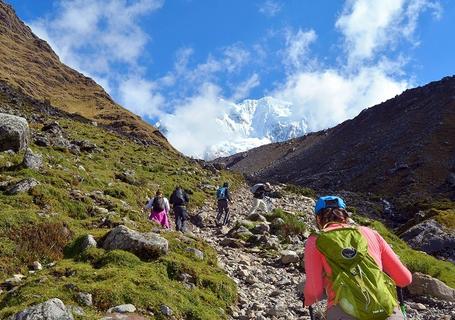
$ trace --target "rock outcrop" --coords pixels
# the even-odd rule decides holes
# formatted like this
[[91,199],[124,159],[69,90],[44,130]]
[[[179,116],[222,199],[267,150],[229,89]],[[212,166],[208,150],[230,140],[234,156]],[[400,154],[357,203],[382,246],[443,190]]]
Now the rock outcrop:
[[45,302],[31,307],[26,309],[21,312],[10,317],[9,320],[72,320],[74,319],[72,315],[60,299],[55,298],[49,300]]
[[26,148],[28,144],[30,132],[27,120],[24,118],[4,113],[0,113],[0,151],[12,150],[16,152],[20,151]]
[[145,260],[154,259],[168,252],[168,241],[164,238],[154,233],[140,233],[125,226],[121,225],[109,231],[102,244],[102,247],[107,250],[114,250],[118,249],[128,251]]

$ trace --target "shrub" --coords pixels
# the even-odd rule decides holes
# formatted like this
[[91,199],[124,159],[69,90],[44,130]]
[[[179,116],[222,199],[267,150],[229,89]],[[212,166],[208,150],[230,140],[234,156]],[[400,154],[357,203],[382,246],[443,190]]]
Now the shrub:
[[271,215],[267,215],[267,219],[271,222],[277,218],[280,218],[284,220],[284,224],[278,226],[274,226],[274,228],[278,228],[278,230],[273,230],[282,237],[285,238],[292,235],[301,235],[308,230],[307,224],[303,221],[299,215],[295,214],[288,213],[281,209],[274,209]]
[[316,198],[316,193],[313,189],[296,185],[291,184],[287,184],[284,189],[284,191],[285,191],[299,195],[300,195],[312,198]]
[[24,263],[28,264],[36,260],[57,260],[63,258],[63,250],[71,238],[71,233],[64,223],[60,222],[44,222],[46,223],[32,224],[27,224],[11,229],[8,236],[16,245],[15,256]]
[[99,268],[106,267],[111,267],[115,266],[120,267],[126,267],[131,268],[136,266],[140,264],[141,260],[135,255],[129,252],[121,250],[114,250],[108,252],[102,256],[99,260],[95,262],[95,266]]

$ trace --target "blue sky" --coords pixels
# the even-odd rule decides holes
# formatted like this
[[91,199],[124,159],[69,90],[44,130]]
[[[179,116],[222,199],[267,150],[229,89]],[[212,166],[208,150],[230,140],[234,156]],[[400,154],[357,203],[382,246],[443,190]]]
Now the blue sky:
[[214,143],[213,139],[203,138],[219,134],[215,118],[219,117],[225,102],[238,103],[246,99],[257,99],[269,95],[293,104],[294,119],[307,119],[311,130],[323,129],[355,116],[363,109],[392,97],[406,89],[454,74],[455,69],[453,32],[455,28],[455,0],[348,0],[344,1],[274,0],[83,0],[45,1],[7,0],[36,34],[48,41],[66,64],[94,78],[121,104],[152,123],[159,121],[165,126],[169,140],[184,153],[198,157],[202,146],[194,142]]

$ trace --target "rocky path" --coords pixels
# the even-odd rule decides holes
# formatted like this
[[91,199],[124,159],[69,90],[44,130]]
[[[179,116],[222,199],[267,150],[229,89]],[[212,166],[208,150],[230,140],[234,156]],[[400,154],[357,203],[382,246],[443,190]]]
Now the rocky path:
[[[304,242],[297,237],[288,239],[287,243],[280,242],[276,236],[269,234],[267,227],[259,228],[259,234],[255,236],[262,241],[260,246],[250,246],[232,236],[233,228],[243,221],[251,219],[248,215],[248,211],[252,203],[252,197],[247,187],[243,187],[233,195],[234,202],[231,206],[231,221],[228,227],[219,228],[215,227],[216,203],[208,203],[198,212],[204,219],[205,228],[194,228],[194,233],[206,239],[208,243],[215,247],[219,254],[220,263],[229,275],[238,284],[239,296],[238,304],[232,310],[232,319],[254,319],[258,320],[267,319],[310,319],[308,309],[302,306],[301,294],[305,278],[302,265]],[[414,297],[413,300],[407,299],[408,319],[455,319],[455,303],[423,297]],[[294,195],[279,199],[272,199],[272,205],[276,208],[281,208],[289,212],[304,212],[308,214],[302,217],[309,226],[313,226],[312,211],[314,200],[298,195]],[[317,319],[323,319],[324,306],[317,306]],[[254,219],[262,220],[261,216],[256,215]],[[270,225],[270,222],[262,222],[262,225]]]

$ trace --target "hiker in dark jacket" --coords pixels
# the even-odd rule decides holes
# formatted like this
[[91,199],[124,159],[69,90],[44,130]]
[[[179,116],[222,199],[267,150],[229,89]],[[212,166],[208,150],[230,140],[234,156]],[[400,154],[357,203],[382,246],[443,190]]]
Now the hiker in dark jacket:
[[[218,213],[216,219],[216,224],[217,226],[226,225],[228,224],[230,220],[229,209],[229,203],[233,201],[232,200],[230,195],[229,186],[228,182],[225,182],[222,187],[219,188],[216,193],[217,201]],[[223,219],[223,215],[224,213],[224,217]]]
[[178,185],[173,192],[170,198],[170,204],[172,205],[175,217],[176,231],[186,232],[185,222],[189,217],[186,208],[187,203],[189,202],[189,198],[186,192]]
[[253,214],[257,209],[261,209],[265,212],[268,212],[269,210],[268,206],[264,200],[266,194],[272,191],[271,185],[268,182],[264,184],[262,183],[255,184],[252,188],[251,186],[251,191],[253,194],[254,200],[253,205],[249,212],[249,214]]

